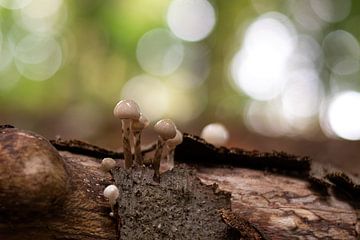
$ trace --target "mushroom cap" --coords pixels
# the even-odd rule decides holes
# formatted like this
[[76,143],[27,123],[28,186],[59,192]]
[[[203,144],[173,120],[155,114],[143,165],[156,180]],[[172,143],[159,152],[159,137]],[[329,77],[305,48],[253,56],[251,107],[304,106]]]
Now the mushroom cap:
[[174,138],[168,139],[166,143],[170,149],[173,149],[174,148],[181,143],[182,143],[183,139],[183,135],[177,128],[176,131],[176,136]]
[[162,119],[157,122],[154,127],[155,132],[164,140],[166,141],[167,140],[175,137],[176,135],[176,127],[172,120],[168,119]]
[[103,171],[107,172],[111,170],[111,169],[115,167],[116,163],[114,159],[110,158],[104,158],[101,163],[101,167]]
[[120,100],[115,107],[113,112],[115,117],[122,119],[130,119],[135,120],[139,119],[140,115],[140,109],[138,105],[135,101],[131,100]]
[[207,141],[208,142],[216,146],[220,146],[226,144],[229,138],[229,133],[225,126],[219,123],[211,123],[204,127],[201,133],[201,137]]
[[103,193],[105,197],[109,199],[111,201],[112,201],[116,200],[119,196],[120,195],[119,193],[119,189],[114,185],[110,185],[105,188]]
[[139,119],[134,121],[133,122],[131,128],[132,126],[132,130],[137,131],[139,131],[143,129],[149,125],[149,121],[141,112]]

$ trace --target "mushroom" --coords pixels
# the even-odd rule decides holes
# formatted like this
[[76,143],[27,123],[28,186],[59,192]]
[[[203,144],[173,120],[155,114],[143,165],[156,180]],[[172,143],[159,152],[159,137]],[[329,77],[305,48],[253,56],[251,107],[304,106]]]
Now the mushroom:
[[183,136],[181,132],[177,129],[176,128],[176,133],[175,137],[170,139],[166,141],[166,145],[168,150],[167,158],[167,162],[170,166],[170,170],[173,168],[174,164],[174,151],[177,145],[179,145],[183,140]]
[[220,146],[226,144],[229,138],[229,133],[225,126],[219,123],[211,123],[204,127],[201,133],[201,137],[207,141],[208,142],[216,146]]
[[117,103],[117,104],[114,109],[114,116],[122,120],[122,138],[124,155],[125,163],[125,168],[130,168],[132,165],[132,158],[130,140],[131,131],[130,128],[131,122],[140,118],[140,111],[139,107],[135,101],[131,100],[122,100]]
[[110,158],[104,158],[101,163],[101,169],[105,172],[109,172],[111,169],[115,167],[116,163],[114,159]]
[[108,198],[111,209],[110,217],[111,216],[113,216],[114,212],[114,206],[116,203],[116,201],[119,196],[120,195],[119,190],[115,185],[108,185],[104,190],[103,195],[107,198]]
[[136,164],[141,166],[143,163],[143,157],[141,151],[141,133],[143,129],[149,125],[149,121],[141,112],[140,117],[138,120],[132,122],[131,128],[133,132],[134,136],[134,146],[135,164]]
[[157,143],[157,147],[155,153],[153,163],[153,167],[155,172],[154,175],[154,180],[159,181],[160,179],[160,165],[161,157],[163,149],[165,142],[166,141],[175,137],[176,135],[176,127],[172,120],[168,119],[164,119],[157,122],[154,127],[155,132],[159,135]]

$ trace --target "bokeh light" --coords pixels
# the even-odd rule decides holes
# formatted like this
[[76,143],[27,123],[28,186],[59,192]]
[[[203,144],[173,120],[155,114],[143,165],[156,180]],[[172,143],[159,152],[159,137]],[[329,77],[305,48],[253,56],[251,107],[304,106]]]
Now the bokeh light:
[[157,120],[158,119],[165,115],[166,111],[168,110],[169,104],[170,95],[168,89],[164,83],[160,80],[154,77],[146,75],[139,75],[127,81],[125,85],[122,89],[121,98],[134,100],[137,102],[147,118],[151,121]]
[[164,29],[154,29],[144,34],[138,43],[136,53],[138,62],[143,69],[149,73],[162,76],[171,74],[179,67],[183,59],[184,53],[184,48],[181,42],[177,39],[168,31]]
[[[84,131],[77,131],[74,120],[86,121],[91,115],[91,106],[95,103],[94,109],[108,111],[119,98],[130,98],[138,101],[145,114],[153,121],[166,117],[172,118],[185,130],[198,128],[202,123],[222,121],[231,129],[259,137],[257,134],[273,137],[310,138],[321,141],[326,137],[338,137],[346,139],[358,139],[354,125],[345,121],[356,113],[356,98],[352,96],[352,111],[343,103],[342,96],[349,92],[360,92],[360,58],[359,31],[360,4],[351,0],[259,0],[237,1],[185,0],[138,0],[75,2],[59,0],[0,0],[1,11],[0,42],[0,90],[1,120],[5,123],[30,123],[22,127],[38,131],[54,118],[51,114],[64,113],[51,131],[82,137],[90,141],[102,129],[110,127],[108,118],[97,118],[84,127]],[[17,113],[23,113],[27,121],[18,120]],[[91,125],[95,126],[94,131],[89,130]]]
[[342,138],[349,140],[359,140],[360,138],[360,102],[360,93],[353,91],[346,91],[338,94],[330,101],[327,115],[330,127],[336,135]]
[[25,14],[31,18],[44,18],[52,15],[56,13],[61,6],[62,2],[62,0],[34,0],[23,9],[24,14]]
[[311,6],[315,13],[323,20],[327,22],[336,22],[340,21],[344,19],[349,15],[351,8],[351,0],[310,0]]
[[281,91],[286,81],[286,69],[288,58],[294,49],[296,42],[296,38],[295,31],[291,23],[286,16],[279,13],[270,13],[262,16],[249,26],[245,34],[244,43],[242,49],[238,52],[234,58],[232,66],[232,75],[235,81],[236,85],[248,95],[253,98],[259,100],[268,100],[277,96]]
[[14,12],[14,17],[18,24],[25,29],[30,32],[39,32],[43,33],[54,34],[58,32],[63,26],[67,19],[67,12],[62,0],[46,1],[41,0],[33,1],[19,12]]
[[246,107],[245,106],[244,122],[248,128],[257,133],[263,135],[271,137],[276,137],[284,135],[290,131],[290,127],[288,123],[283,116],[281,106],[281,102],[274,100],[266,102],[256,101],[249,101]]
[[166,116],[175,119],[180,123],[185,124],[195,119],[201,115],[205,109],[207,105],[207,96],[206,92],[202,89],[194,89],[190,90],[177,89],[170,86],[171,91],[170,92],[169,104]]
[[13,57],[13,52],[15,47],[14,47],[12,42],[6,39],[2,42],[0,46],[0,71],[1,71],[5,68],[6,68],[12,63]]
[[206,80],[208,76],[209,72],[209,54],[210,50],[206,45],[199,43],[195,44],[186,44],[184,50],[184,56],[183,60],[181,64],[175,73],[168,78],[176,88],[180,88],[185,90],[190,89],[196,88],[202,85]]
[[216,20],[215,13],[213,6],[206,0],[173,0],[170,5],[167,14],[167,22],[171,30],[175,35],[181,39],[188,41],[199,41],[205,38],[210,34],[213,29],[215,25]]
[[24,76],[29,79],[34,80],[40,81],[48,79],[56,73],[59,69],[61,65],[62,61],[62,54],[60,46],[55,39],[49,36],[46,36],[30,34],[26,36],[17,44],[15,54],[15,61],[18,71]]
[[281,96],[282,104],[284,113],[287,118],[304,118],[313,116],[318,113],[319,106],[321,102],[323,95],[323,91],[322,84],[316,71],[310,71],[309,69],[305,69],[292,72],[288,77],[289,78]]
[[20,9],[28,5],[32,0],[0,0],[0,6],[4,7],[4,8],[16,10],[14,9]]
[[323,45],[324,53],[327,61],[327,65],[334,73],[342,75],[351,74],[359,70],[360,50],[359,44],[356,38],[351,34],[345,31],[341,30],[336,30],[338,31],[331,32],[324,38]]
[[317,15],[313,10],[311,7],[310,2],[309,0],[304,0],[300,1],[296,0],[290,0],[289,3],[289,9],[293,16],[295,20],[299,25],[300,26],[307,31],[317,32],[321,30],[324,26],[325,24]]
[[320,72],[323,67],[324,63],[324,59],[322,49],[318,42],[312,37],[308,35],[298,35],[297,39],[297,43],[296,47],[292,53],[287,66],[290,72],[294,70],[303,69],[308,69],[311,71],[315,70]]
[[0,74],[0,90],[3,91],[8,91],[12,89],[18,83],[20,76],[20,74],[18,73],[14,64],[9,64],[11,65],[8,65],[4,68],[1,69]]

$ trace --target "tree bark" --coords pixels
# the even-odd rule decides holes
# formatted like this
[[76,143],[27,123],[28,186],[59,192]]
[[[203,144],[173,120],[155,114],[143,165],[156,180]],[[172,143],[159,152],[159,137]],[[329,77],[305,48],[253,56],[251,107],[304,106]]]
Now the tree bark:
[[[307,158],[298,157],[283,153],[269,153],[249,152],[238,149],[215,148],[196,137],[184,134],[184,142],[175,149],[175,163],[185,163],[197,167],[197,175],[201,181],[207,184],[217,183],[221,189],[232,193],[231,211],[225,210],[220,213],[224,221],[238,231],[244,239],[357,239],[359,231],[359,207],[357,178],[334,168],[315,165]],[[110,207],[102,192],[106,186],[113,183],[112,175],[100,171],[100,162],[103,157],[121,156],[121,154],[77,141],[54,140],[52,145],[61,149],[59,153],[65,166],[69,181],[64,198],[60,201],[54,201],[46,212],[28,211],[22,208],[24,204],[12,210],[5,202],[8,189],[0,189],[0,239],[117,239],[119,235],[118,218],[109,217]],[[17,137],[32,135],[28,132],[4,127],[0,129],[0,166],[4,170],[10,155],[4,155],[4,150],[12,147],[11,141],[17,141],[16,138],[1,139],[11,131],[15,131]],[[32,145],[33,138],[28,137],[25,143],[23,138],[23,144]],[[32,202],[25,202],[27,209],[32,207]],[[44,145],[49,144],[44,138]],[[25,214],[18,214],[19,210]],[[119,165],[123,162],[118,159]]]

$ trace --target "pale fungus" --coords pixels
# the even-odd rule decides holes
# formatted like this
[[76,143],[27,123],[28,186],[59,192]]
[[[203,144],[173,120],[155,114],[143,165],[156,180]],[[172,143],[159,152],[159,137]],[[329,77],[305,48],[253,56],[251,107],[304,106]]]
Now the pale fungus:
[[114,116],[122,120],[122,135],[123,147],[125,164],[125,168],[130,168],[132,165],[133,160],[132,158],[130,141],[130,137],[131,133],[130,126],[132,122],[138,120],[140,117],[140,111],[139,107],[135,101],[131,100],[120,100],[122,101],[118,102],[114,109]]
[[104,158],[101,163],[101,168],[104,172],[108,172],[116,166],[116,163],[114,159],[110,158]]
[[177,145],[181,144],[183,140],[183,136],[181,132],[177,129],[176,128],[176,133],[175,137],[170,139],[166,141],[166,145],[168,150],[167,158],[167,162],[169,165],[170,169],[172,169],[174,165],[174,152]]
[[201,133],[201,137],[208,142],[216,146],[221,146],[226,144],[229,138],[229,133],[225,126],[219,123],[211,123],[204,127]]
[[157,122],[154,127],[155,132],[159,135],[157,143],[157,147],[155,153],[153,163],[153,167],[155,171],[154,179],[158,181],[159,181],[160,177],[160,165],[161,157],[163,149],[165,142],[166,141],[175,137],[176,135],[176,127],[172,120],[168,119],[164,119]]
[[120,195],[119,190],[115,185],[110,185],[105,188],[103,193],[104,197],[105,197],[109,200],[110,208],[111,206],[111,211],[110,215],[110,216],[114,214],[111,214],[112,213],[114,213],[114,206],[116,203],[116,201],[119,196]]
[[141,151],[141,131],[149,125],[149,121],[141,112],[140,117],[138,120],[132,122],[131,128],[133,132],[134,136],[134,146],[135,164],[136,164],[141,166],[143,163],[143,159]]

